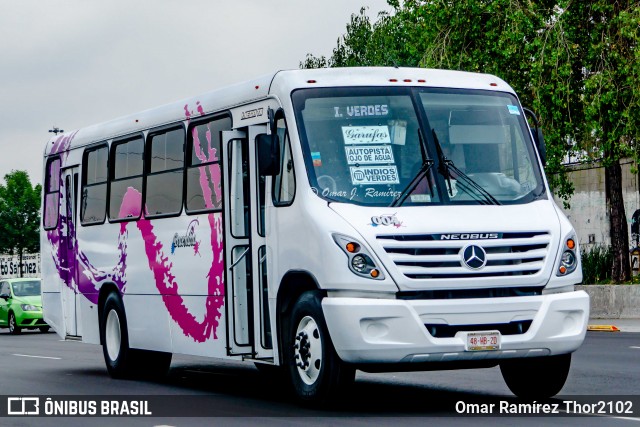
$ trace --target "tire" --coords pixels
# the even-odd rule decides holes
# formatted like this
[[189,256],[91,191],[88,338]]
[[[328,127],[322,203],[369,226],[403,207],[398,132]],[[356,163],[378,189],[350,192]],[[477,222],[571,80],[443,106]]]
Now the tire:
[[296,398],[303,403],[312,404],[324,404],[336,398],[353,382],[355,375],[355,369],[341,361],[331,341],[321,307],[321,298],[318,292],[306,292],[300,296],[292,311],[288,328],[286,325],[283,344],[285,365]]
[[559,393],[566,381],[570,369],[571,361],[571,354],[562,354],[564,355],[551,356],[526,359],[518,359],[508,360],[501,362],[500,367],[503,377],[509,389],[517,396],[521,398],[532,399],[543,399],[551,397]]
[[104,358],[107,369],[111,377],[116,378],[125,378],[130,376],[132,371],[132,353],[129,347],[128,340],[127,324],[123,305],[119,296],[115,292],[111,292],[106,298],[104,302],[100,322],[100,331]]
[[41,333],[45,333],[49,332],[50,328],[49,326],[43,326],[39,327],[39,329]]
[[101,327],[100,332],[103,345],[103,353],[107,370],[112,378],[134,378],[157,379],[166,375],[171,364],[172,353],[147,350],[133,349],[129,347],[127,323],[122,301],[117,293],[113,292],[107,296],[103,305],[102,315],[100,323]]
[[17,321],[15,316],[13,312],[10,312],[8,318],[8,322],[9,332],[12,334],[16,335],[21,333],[21,328],[17,325]]

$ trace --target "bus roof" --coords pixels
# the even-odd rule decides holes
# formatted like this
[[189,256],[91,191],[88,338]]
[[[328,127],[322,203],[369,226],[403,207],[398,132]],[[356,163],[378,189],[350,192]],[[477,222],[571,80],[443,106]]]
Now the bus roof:
[[490,90],[514,93],[513,89],[501,79],[492,75],[458,71],[417,68],[373,67],[306,69],[280,71],[251,80],[214,90],[189,98],[62,134],[52,137],[45,148],[45,156],[75,147],[119,137],[183,120],[231,108],[265,98],[270,95],[283,96],[298,88],[351,86],[415,86]]

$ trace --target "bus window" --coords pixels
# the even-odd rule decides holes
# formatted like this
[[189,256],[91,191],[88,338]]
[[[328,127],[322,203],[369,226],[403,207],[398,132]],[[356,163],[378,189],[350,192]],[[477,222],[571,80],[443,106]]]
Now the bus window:
[[111,171],[109,211],[109,216],[111,220],[127,219],[136,219],[140,217],[141,211],[143,164],[144,142],[142,136],[120,142],[115,142],[112,149],[113,167]]
[[189,156],[189,162],[187,168],[186,208],[188,213],[212,211],[221,209],[222,205],[221,174],[220,156],[221,132],[225,130],[231,130],[231,119],[228,117],[209,119],[205,122],[199,122],[191,125],[188,132]]
[[145,215],[149,216],[179,214],[182,207],[183,181],[184,151],[185,132],[183,128],[179,127],[151,134],[149,146],[148,172],[146,176],[145,199]]
[[84,225],[104,223],[106,213],[107,191],[108,167],[108,147],[104,145],[97,148],[90,148],[85,152],[83,166],[81,212],[81,223]]
[[60,188],[60,158],[56,157],[49,160],[47,164],[46,171],[45,204],[44,209],[44,229],[52,229],[56,227],[58,223]]
[[279,174],[274,177],[273,182],[273,202],[275,206],[287,206],[292,203],[295,193],[296,186],[293,161],[288,131],[286,125],[285,119],[281,117],[276,122],[278,134],[281,146],[281,169]]

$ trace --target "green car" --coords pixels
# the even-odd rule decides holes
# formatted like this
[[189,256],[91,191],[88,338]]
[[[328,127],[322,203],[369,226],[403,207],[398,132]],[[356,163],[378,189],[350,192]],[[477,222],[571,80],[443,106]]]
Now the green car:
[[9,328],[10,333],[15,334],[19,334],[23,328],[30,329],[34,329],[38,328],[42,332],[48,332],[49,326],[43,319],[41,292],[41,280],[32,278],[16,278],[14,279],[4,279],[0,280],[0,328]]

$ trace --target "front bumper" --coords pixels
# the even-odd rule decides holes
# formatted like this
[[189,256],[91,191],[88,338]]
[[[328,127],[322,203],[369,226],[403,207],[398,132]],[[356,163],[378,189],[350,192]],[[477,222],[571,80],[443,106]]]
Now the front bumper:
[[18,327],[25,328],[32,328],[44,326],[48,326],[46,322],[43,318],[43,311],[16,311],[16,322]]
[[[589,296],[583,291],[535,296],[495,298],[490,299],[408,300],[328,297],[323,299],[322,305],[328,329],[336,351],[343,361],[357,364],[380,363],[409,363],[496,360],[507,358],[533,357],[569,353],[578,349],[584,340],[589,316]],[[465,351],[464,331],[449,338],[434,338],[428,331],[424,324],[453,325],[467,325],[498,324],[530,320],[531,324],[525,333],[502,336],[501,349],[492,351]]]

